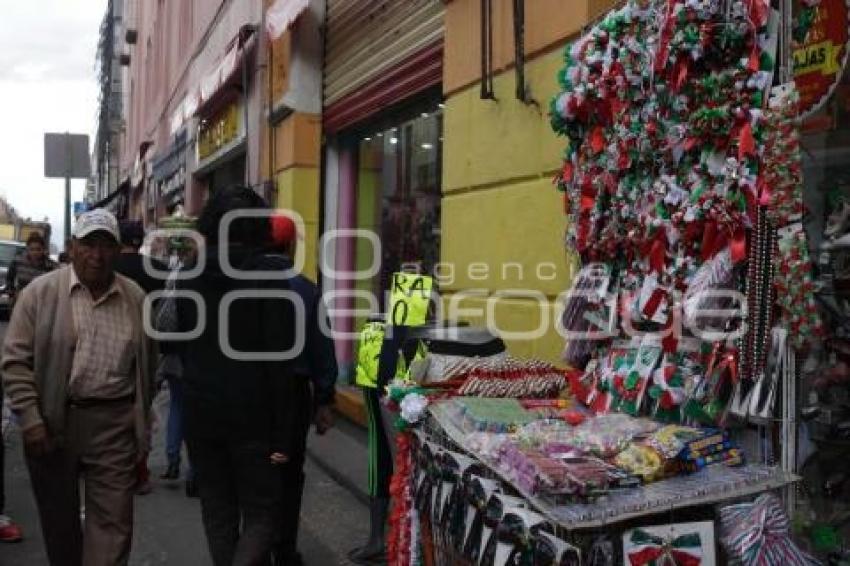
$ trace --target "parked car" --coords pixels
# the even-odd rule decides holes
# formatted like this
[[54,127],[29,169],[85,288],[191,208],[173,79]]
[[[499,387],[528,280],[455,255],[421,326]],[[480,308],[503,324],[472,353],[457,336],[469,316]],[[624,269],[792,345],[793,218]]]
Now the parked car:
[[25,244],[21,242],[9,240],[0,240],[0,319],[7,319],[10,314],[10,295],[6,287],[6,277],[8,270],[14,259],[20,256],[25,252],[26,248]]

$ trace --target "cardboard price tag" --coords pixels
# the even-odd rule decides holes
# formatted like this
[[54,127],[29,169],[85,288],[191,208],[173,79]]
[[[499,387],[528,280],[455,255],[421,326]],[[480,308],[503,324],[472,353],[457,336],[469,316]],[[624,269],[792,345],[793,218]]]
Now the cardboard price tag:
[[430,276],[402,273],[393,274],[387,323],[396,326],[420,326],[425,324],[433,286],[433,280]]

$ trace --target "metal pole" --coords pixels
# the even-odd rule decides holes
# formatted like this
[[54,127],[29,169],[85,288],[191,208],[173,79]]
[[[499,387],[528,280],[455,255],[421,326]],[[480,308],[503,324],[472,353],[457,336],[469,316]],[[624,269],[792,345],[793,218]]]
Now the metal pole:
[[71,232],[70,223],[71,212],[70,211],[71,189],[71,181],[70,177],[72,172],[72,158],[70,136],[69,132],[65,131],[65,163],[66,175],[65,179],[64,216],[64,230],[65,242],[67,242],[70,237]]
[[64,228],[65,242],[67,242],[70,237],[71,231],[71,206],[70,202],[71,200],[71,178],[66,176],[65,181],[65,191]]

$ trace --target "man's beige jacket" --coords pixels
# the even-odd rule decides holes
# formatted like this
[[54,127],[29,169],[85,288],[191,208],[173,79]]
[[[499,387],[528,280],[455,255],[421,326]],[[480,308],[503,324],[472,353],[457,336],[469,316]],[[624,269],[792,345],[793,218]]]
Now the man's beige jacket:
[[[12,410],[19,416],[21,429],[25,430],[40,424],[45,424],[53,440],[61,444],[64,438],[65,413],[68,400],[67,389],[76,341],[71,307],[70,282],[71,265],[39,277],[24,289],[16,303],[3,345],[0,369]],[[135,351],[136,392],[134,405],[137,443],[140,451],[149,451],[148,434],[152,393],[155,349],[144,331],[142,320],[145,292],[133,281],[116,273],[115,277],[128,305],[126,315],[132,322]]]

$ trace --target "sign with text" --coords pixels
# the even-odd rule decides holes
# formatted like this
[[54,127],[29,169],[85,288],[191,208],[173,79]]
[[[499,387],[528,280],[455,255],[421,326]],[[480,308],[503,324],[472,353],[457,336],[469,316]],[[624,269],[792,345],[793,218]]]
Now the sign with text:
[[396,326],[421,326],[426,322],[433,284],[432,277],[418,274],[394,273],[392,279],[389,309],[387,315],[389,324]]
[[84,134],[56,133],[44,133],[44,177],[55,178],[87,179],[90,175],[89,137]]
[[800,95],[799,115],[803,120],[818,111],[829,98],[840,80],[847,60],[848,30],[850,23],[848,16],[848,4],[850,0],[823,0],[815,9],[814,19],[804,41],[794,46],[793,55],[793,68],[794,80]]

